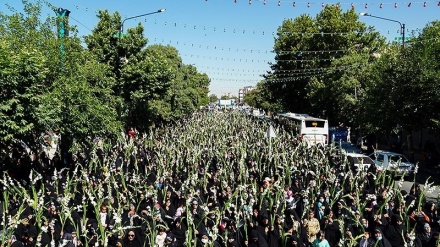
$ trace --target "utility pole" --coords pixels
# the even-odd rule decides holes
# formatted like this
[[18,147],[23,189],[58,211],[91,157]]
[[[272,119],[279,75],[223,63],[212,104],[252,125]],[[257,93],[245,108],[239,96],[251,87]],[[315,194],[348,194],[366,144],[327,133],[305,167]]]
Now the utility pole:
[[366,13],[362,12],[364,13],[360,13],[361,16],[366,16],[370,17],[384,20],[398,23],[400,26],[400,33],[402,37],[402,49],[404,48],[405,44],[405,24],[400,22],[400,21],[395,20],[382,17],[376,16]]
[[61,8],[59,8],[55,10],[55,12],[58,18],[58,38],[60,43],[61,59],[63,64],[65,51],[64,48],[64,37],[67,36],[68,36],[68,30],[66,29],[67,27],[68,19],[70,12],[69,10]]

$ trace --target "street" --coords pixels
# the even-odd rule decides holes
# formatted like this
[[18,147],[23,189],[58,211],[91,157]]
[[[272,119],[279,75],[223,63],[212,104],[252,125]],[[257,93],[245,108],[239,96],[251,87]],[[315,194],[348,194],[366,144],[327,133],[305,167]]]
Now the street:
[[[424,187],[424,184],[420,184],[423,192],[424,190],[428,201],[432,201],[436,202],[440,191],[438,185],[434,186],[434,189],[433,189],[429,191],[425,191],[423,187]],[[402,190],[404,190],[408,192],[408,194],[414,182],[412,181],[404,181],[402,185],[401,191]],[[396,189],[398,186],[398,181],[396,181],[395,186]]]

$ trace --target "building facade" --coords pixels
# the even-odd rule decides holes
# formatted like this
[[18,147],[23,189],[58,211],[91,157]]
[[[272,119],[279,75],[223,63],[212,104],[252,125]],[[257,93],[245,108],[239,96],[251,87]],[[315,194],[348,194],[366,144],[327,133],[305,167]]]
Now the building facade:
[[238,101],[239,101],[238,103],[242,104],[244,103],[244,99],[245,95],[254,89],[256,88],[253,86],[246,86],[246,87],[239,89],[238,96]]

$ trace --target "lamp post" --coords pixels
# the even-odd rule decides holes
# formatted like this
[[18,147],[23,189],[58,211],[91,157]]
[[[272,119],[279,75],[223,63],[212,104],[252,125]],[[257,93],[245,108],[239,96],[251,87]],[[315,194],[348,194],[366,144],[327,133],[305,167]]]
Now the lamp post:
[[362,16],[367,16],[375,18],[384,20],[398,23],[400,26],[401,30],[400,32],[402,36],[402,48],[404,48],[405,40],[405,24],[400,22],[400,21],[395,20],[381,17],[372,15],[367,13],[363,13],[365,12],[359,14]]
[[154,14],[159,13],[166,11],[166,9],[160,9],[154,12],[143,14],[131,17],[125,18],[122,22],[120,26],[120,37],[123,33],[123,26],[125,21],[136,18],[145,16]]

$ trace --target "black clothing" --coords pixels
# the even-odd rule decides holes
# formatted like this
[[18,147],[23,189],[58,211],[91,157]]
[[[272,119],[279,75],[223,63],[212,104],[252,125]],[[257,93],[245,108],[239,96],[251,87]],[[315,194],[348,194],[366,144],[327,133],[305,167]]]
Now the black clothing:
[[340,240],[342,235],[340,230],[340,226],[338,222],[336,221],[331,222],[333,223],[328,223],[324,228],[326,239],[329,243],[330,246],[336,246],[336,245],[339,241]]
[[24,244],[20,241],[16,240],[18,241],[13,242],[11,245],[11,247],[24,247]]
[[143,243],[142,245],[139,240],[136,238],[132,239],[134,240],[124,239],[123,243],[123,247],[143,247]]
[[402,224],[399,225],[397,222],[399,219],[401,222],[400,216],[396,215],[393,215],[391,222],[385,229],[384,231],[384,235],[391,245],[393,247],[400,247],[405,245],[405,240],[404,238],[406,234],[406,230],[404,229],[404,225]]
[[392,246],[389,241],[385,238],[380,239],[382,240],[375,240],[374,245],[372,246],[379,247],[392,247]]

